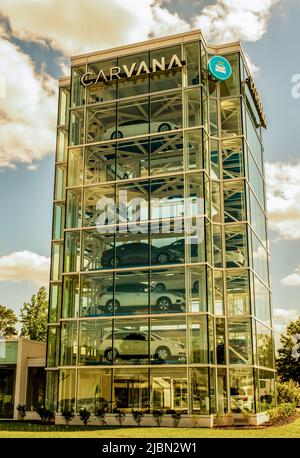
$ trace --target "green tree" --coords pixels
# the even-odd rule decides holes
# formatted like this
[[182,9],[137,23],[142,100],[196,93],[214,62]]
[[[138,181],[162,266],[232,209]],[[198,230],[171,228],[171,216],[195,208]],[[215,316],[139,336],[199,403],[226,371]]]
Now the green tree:
[[42,341],[46,341],[47,329],[47,319],[48,307],[47,292],[45,287],[41,287],[38,292],[39,293],[33,295],[30,302],[24,302],[23,306],[20,312],[20,321],[22,324],[21,332],[21,336],[33,340]]
[[290,322],[286,329],[286,333],[281,335],[280,342],[281,346],[278,352],[277,365],[278,375],[282,381],[294,380],[295,382],[300,383],[300,356],[297,360],[293,355],[293,349],[296,348],[300,354],[300,344],[297,345],[294,337],[296,334],[300,334],[300,316],[296,321]]
[[13,337],[17,335],[17,331],[15,327],[18,320],[13,310],[9,309],[2,305],[0,305],[0,336],[9,337]]

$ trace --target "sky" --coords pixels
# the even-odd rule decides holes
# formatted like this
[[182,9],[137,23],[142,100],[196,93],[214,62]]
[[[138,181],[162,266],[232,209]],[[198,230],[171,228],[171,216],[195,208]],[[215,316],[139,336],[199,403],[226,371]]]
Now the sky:
[[54,168],[55,132],[57,105],[57,78],[70,73],[69,56],[103,49],[156,37],[200,28],[208,42],[214,44],[232,41],[241,41],[254,77],[268,120],[268,129],[264,132],[265,165],[269,219],[270,264],[273,295],[274,324],[278,333],[282,332],[289,321],[297,318],[300,314],[300,115],[300,63],[298,47],[300,40],[300,0],[88,0],[0,0],[0,256],[0,303],[13,309],[18,314],[21,307],[39,287],[48,286]]

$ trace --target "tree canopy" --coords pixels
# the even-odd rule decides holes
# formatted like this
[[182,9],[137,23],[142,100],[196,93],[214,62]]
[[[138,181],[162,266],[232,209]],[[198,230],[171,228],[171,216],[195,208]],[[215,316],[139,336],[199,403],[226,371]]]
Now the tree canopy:
[[24,302],[23,306],[20,312],[20,321],[22,324],[21,332],[21,336],[31,340],[46,341],[47,329],[48,300],[47,296],[47,292],[45,287],[41,287],[38,292],[39,293],[33,295],[30,302]]
[[[293,355],[293,350],[297,344],[296,343],[295,336],[300,333],[300,316],[296,321],[290,322],[286,329],[286,333],[282,334],[280,340],[281,346],[278,351],[277,366],[278,374],[282,381],[294,380],[296,382],[300,383],[300,357],[297,360]],[[300,345],[298,344],[297,350],[300,354]]]
[[17,317],[12,309],[10,309],[2,305],[0,305],[0,336],[9,337],[13,337],[17,335],[16,324],[18,321]]

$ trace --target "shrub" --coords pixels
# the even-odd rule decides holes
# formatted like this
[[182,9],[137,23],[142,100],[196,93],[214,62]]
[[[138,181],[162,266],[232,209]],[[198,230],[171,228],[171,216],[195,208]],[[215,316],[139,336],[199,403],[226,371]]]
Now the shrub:
[[61,413],[62,416],[66,423],[66,425],[68,425],[70,421],[74,418],[74,412],[67,409],[64,409]]
[[16,408],[18,412],[18,415],[20,420],[24,420],[24,419],[26,415],[26,405],[18,404]]
[[182,413],[174,411],[172,414],[173,421],[173,425],[174,427],[178,427],[180,421],[182,416]]
[[100,408],[98,408],[95,413],[96,418],[98,419],[102,426],[106,426],[107,424],[105,419],[106,413],[106,408],[102,407]]
[[139,411],[134,411],[133,409],[132,414],[132,415],[134,419],[138,426],[139,427],[141,423],[142,419],[144,416],[144,414],[143,413]]
[[286,419],[290,417],[296,410],[296,404],[294,403],[281,403],[276,407],[269,410],[268,413],[270,417],[270,423],[274,423],[278,420]]
[[52,411],[44,407],[39,407],[37,410],[37,412],[40,417],[42,421],[42,422],[46,422],[51,420],[52,419],[54,415]]
[[277,385],[277,400],[278,404],[287,403],[295,403],[298,407],[300,404],[300,388],[297,384],[297,383],[291,380],[287,382],[278,382]]
[[115,417],[117,420],[120,426],[122,426],[123,422],[124,422],[126,417],[124,413],[118,409],[115,409],[116,414]]
[[162,410],[154,410],[152,416],[153,414],[153,417],[158,427],[161,425],[163,416],[164,416],[164,411]]
[[90,412],[85,408],[81,409],[80,408],[79,416],[80,414],[80,418],[84,425],[87,426],[87,425],[89,421],[90,416]]

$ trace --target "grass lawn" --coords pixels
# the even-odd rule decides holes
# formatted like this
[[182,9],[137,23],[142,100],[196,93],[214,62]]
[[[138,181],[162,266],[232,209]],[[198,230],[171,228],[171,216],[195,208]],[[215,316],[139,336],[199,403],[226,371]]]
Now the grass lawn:
[[140,427],[96,427],[92,426],[88,427],[81,427],[69,426],[68,430],[63,426],[46,425],[14,422],[0,422],[0,438],[101,438],[198,438],[300,438],[300,417],[293,422],[289,423],[282,426],[262,427],[255,429],[226,429],[190,428]]

